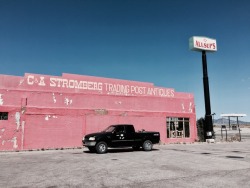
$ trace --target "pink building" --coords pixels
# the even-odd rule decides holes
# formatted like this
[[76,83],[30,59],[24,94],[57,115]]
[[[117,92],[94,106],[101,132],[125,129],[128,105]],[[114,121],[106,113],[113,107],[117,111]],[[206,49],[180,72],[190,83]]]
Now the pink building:
[[137,130],[159,131],[161,134],[161,143],[188,142],[194,142],[197,138],[196,120],[194,98],[193,94],[177,92],[171,88],[167,88],[157,87],[150,83],[87,76],[68,74],[64,74],[60,77],[56,76],[28,74],[23,77],[4,75],[0,75],[0,151],[10,150],[11,151],[21,150],[59,148],[70,148],[82,146],[82,137],[86,134],[99,131],[112,124],[133,124]]

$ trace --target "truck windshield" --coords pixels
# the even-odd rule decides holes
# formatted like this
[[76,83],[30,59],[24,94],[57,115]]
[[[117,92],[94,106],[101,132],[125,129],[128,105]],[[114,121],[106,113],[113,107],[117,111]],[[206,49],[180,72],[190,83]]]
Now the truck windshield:
[[102,131],[104,132],[113,132],[115,128],[114,126],[111,126],[107,127],[107,128]]

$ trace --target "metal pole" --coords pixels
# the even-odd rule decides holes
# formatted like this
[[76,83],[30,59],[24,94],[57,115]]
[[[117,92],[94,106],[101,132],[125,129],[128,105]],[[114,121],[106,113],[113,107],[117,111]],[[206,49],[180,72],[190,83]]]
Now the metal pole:
[[213,135],[213,125],[211,111],[210,101],[209,86],[208,75],[207,68],[206,51],[202,51],[202,55],[203,73],[203,83],[204,89],[205,107],[205,123],[204,130],[206,134],[206,139],[211,139]]
[[212,116],[212,121],[214,127],[214,115],[216,115],[216,113],[213,113]]
[[241,134],[240,130],[241,132],[239,125],[238,116],[237,119],[237,124],[239,133],[240,139],[239,141],[241,141]]

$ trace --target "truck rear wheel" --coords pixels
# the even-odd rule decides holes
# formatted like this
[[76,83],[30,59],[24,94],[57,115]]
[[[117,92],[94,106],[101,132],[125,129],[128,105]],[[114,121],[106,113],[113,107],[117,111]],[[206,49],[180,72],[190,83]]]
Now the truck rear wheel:
[[145,140],[142,146],[143,150],[146,151],[151,151],[153,146],[152,142],[150,140],[146,140],[146,142]]
[[100,141],[102,142],[97,143],[95,148],[97,153],[99,154],[103,154],[107,152],[108,148],[106,142]]

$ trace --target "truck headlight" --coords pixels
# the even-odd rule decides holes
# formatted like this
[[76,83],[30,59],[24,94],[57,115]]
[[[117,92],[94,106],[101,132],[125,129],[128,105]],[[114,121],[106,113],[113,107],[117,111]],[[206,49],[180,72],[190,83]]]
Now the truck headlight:
[[95,140],[95,137],[89,137],[90,142],[91,141]]

